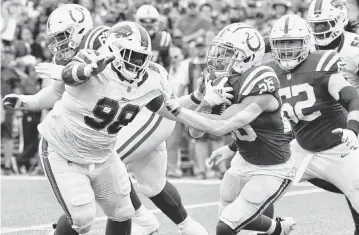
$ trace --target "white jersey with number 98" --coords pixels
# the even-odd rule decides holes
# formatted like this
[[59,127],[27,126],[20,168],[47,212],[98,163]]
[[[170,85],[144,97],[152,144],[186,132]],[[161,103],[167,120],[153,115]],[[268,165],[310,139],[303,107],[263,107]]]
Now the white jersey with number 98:
[[141,83],[130,85],[127,81],[122,81],[118,74],[108,65],[106,69],[97,76],[91,78],[85,83],[74,87],[70,86],[65,86],[65,91],[61,100],[56,103],[53,109],[39,126],[39,131],[55,150],[65,158],[74,162],[85,164],[103,162],[113,153],[117,135],[121,128],[128,125],[136,116],[140,109],[153,99],[159,96],[161,87],[160,80],[157,73],[149,68]]

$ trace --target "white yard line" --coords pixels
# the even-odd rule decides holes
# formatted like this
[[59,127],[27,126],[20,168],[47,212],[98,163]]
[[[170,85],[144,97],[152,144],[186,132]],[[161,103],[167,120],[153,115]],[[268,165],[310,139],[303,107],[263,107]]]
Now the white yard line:
[[[17,232],[32,231],[38,231],[51,230],[52,226],[52,224],[43,224],[39,225],[31,226],[27,227],[9,228],[1,228],[0,233],[1,234],[5,234]],[[314,189],[302,190],[289,192],[284,195],[284,197],[290,197],[300,195],[310,194],[317,193],[325,192],[325,191],[321,189],[316,188]],[[218,202],[216,201],[214,202],[202,203],[187,205],[186,204],[185,208],[190,210],[191,209],[207,208],[208,207],[217,206]],[[107,220],[107,216],[104,216],[100,217],[95,218],[95,222]],[[157,209],[152,209],[154,210],[149,210],[153,213],[158,213],[161,211]]]
[[[199,180],[195,179],[187,178],[183,178],[181,179],[169,179],[170,182],[176,184],[186,184],[205,185],[219,185],[221,181],[222,180],[216,179]],[[17,175],[13,175],[11,176],[0,176],[1,181],[2,180],[15,180],[34,181],[38,181],[47,180],[46,177],[42,176],[35,176]],[[303,182],[295,185],[293,186],[301,186],[305,187],[314,186],[307,182]]]

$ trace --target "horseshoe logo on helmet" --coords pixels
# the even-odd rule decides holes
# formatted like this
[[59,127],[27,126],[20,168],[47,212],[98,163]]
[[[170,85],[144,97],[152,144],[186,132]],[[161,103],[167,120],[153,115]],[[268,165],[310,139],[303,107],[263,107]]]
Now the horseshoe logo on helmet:
[[247,42],[248,47],[251,51],[255,52],[259,50],[261,46],[261,42],[260,39],[256,33],[254,33],[257,38],[258,42],[258,46],[256,47],[252,47],[249,41],[254,37],[252,35],[251,38],[248,32],[244,33],[247,35],[246,44]]
[[81,18],[80,19],[76,19],[73,14],[73,10],[69,10],[69,13],[72,20],[77,23],[81,23],[84,22],[85,16],[81,9],[79,8],[75,8],[75,10],[79,11],[81,15]]

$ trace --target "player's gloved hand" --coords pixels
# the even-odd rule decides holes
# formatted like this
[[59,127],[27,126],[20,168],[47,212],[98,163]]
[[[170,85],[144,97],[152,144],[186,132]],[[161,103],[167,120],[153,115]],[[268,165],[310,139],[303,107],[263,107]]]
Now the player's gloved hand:
[[232,151],[228,146],[229,145],[226,145],[212,152],[212,153],[209,159],[208,164],[213,165],[211,164],[217,165],[224,161],[224,160],[231,159],[233,158],[236,153],[237,152]]
[[202,100],[206,90],[206,82],[210,81],[208,80],[213,80],[216,79],[212,77],[214,74],[210,73],[206,70],[203,73],[202,71],[200,77],[197,81],[197,86],[198,88],[194,92],[195,97],[199,100]]
[[212,107],[216,105],[224,104],[231,105],[231,103],[230,99],[233,99],[233,95],[229,93],[233,91],[233,87],[225,87],[224,84],[228,81],[228,77],[224,77],[217,85],[213,86],[211,85],[212,81],[206,81],[206,93],[203,99],[204,100]]
[[40,78],[47,79],[62,80],[62,78],[61,76],[64,66],[51,63],[40,63],[35,66],[35,70],[37,74],[38,74]]
[[349,149],[357,149],[359,146],[359,141],[357,135],[352,130],[348,129],[336,128],[338,129],[333,130],[332,133],[340,135],[342,139],[341,139],[344,144],[345,142],[347,146],[351,148]]
[[24,104],[21,100],[20,96],[15,94],[9,94],[4,97],[2,101],[5,108],[6,107],[10,107],[14,109],[18,109],[24,106]]
[[193,92],[195,96],[198,100],[202,100],[206,90],[206,83],[212,81],[216,80],[216,79],[228,76],[230,74],[227,72],[220,72],[220,73],[212,71],[213,72],[208,72],[206,69],[203,73],[202,71],[200,77],[197,81],[197,90]]
[[115,59],[115,56],[111,54],[110,55],[105,53],[102,54],[97,51],[88,49],[83,49],[79,51],[79,55],[78,56],[84,60],[87,65],[85,67],[84,71],[86,76],[94,76],[102,72],[107,66],[110,63]]

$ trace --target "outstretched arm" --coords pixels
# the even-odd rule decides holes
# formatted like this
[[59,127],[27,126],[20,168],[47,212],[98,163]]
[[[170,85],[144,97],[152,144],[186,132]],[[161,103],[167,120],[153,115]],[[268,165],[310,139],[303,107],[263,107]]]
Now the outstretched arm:
[[[274,96],[265,94],[265,95],[246,97],[240,104],[236,104],[232,105],[221,115],[217,115],[201,113],[198,113],[185,108],[179,106],[176,108],[170,107],[171,112],[176,118],[175,120],[182,122],[196,129],[213,134],[219,136],[223,135],[230,132],[249,124],[259,116],[262,112],[267,111],[271,111],[276,110],[279,106],[279,102]],[[245,108],[242,106],[245,105]],[[161,115],[162,109],[160,113]]]
[[346,80],[341,73],[335,73],[330,76],[328,84],[328,90],[332,97],[340,103],[348,112],[348,119],[347,128],[353,131],[357,136],[359,132],[359,97],[358,93],[354,87],[349,84]]
[[9,106],[16,109],[29,110],[39,110],[48,109],[52,108],[57,101],[60,100],[65,89],[62,81],[54,81],[50,85],[42,89],[37,93],[33,95],[19,95],[11,94],[4,97],[3,101],[5,106]]
[[77,86],[84,83],[89,80],[91,76],[95,76],[103,71],[109,63],[115,59],[114,55],[109,55],[105,53],[100,54],[99,52],[93,50],[87,49],[83,49],[74,57],[70,63],[66,65],[62,72],[62,79],[66,85],[73,86]]

